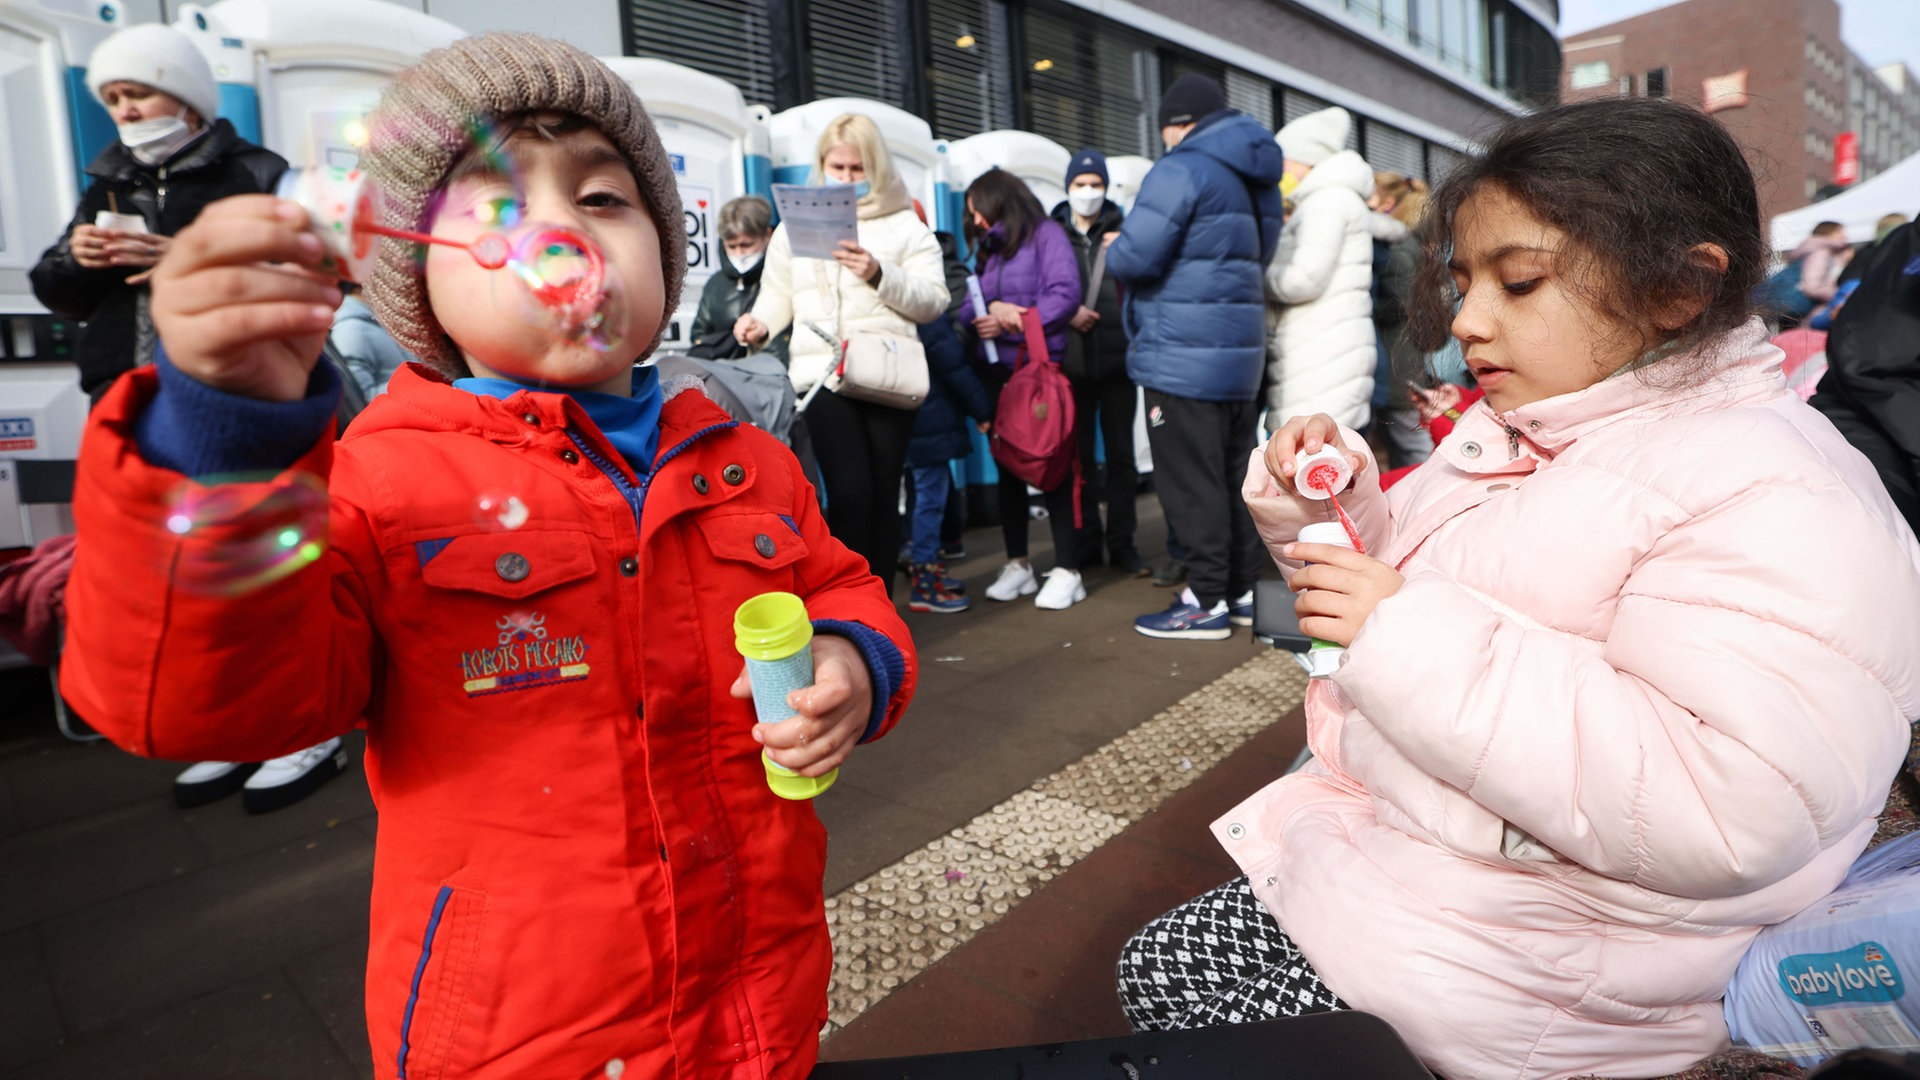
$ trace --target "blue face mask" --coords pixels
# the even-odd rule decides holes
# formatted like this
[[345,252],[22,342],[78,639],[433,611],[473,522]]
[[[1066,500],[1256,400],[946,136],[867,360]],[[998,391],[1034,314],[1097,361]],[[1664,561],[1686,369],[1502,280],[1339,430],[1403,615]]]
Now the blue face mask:
[[854,184],[855,193],[857,198],[865,198],[870,194],[871,186],[869,182],[864,179]]

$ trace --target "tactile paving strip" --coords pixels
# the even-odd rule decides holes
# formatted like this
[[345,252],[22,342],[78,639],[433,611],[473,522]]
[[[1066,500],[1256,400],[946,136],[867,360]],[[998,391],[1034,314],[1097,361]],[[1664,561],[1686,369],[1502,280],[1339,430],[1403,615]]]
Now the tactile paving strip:
[[826,901],[835,954],[824,1039],[1005,914],[1066,867],[1088,855],[1301,702],[1307,679],[1289,654],[1267,650],[1119,738]]

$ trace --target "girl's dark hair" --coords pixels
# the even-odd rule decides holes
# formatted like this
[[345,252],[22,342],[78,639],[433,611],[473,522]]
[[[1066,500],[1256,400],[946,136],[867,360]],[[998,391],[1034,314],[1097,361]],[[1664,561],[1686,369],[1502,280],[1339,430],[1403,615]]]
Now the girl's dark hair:
[[[1046,216],[1044,209],[1025,183],[1006,171],[996,167],[976,178],[967,189],[965,198],[989,225],[999,225],[1002,236],[1002,244],[998,252],[1003,258],[1011,258]],[[978,243],[978,231],[968,218],[969,242]]]
[[[1425,351],[1439,350],[1449,335],[1458,300],[1448,266],[1456,216],[1468,197],[1495,185],[1537,219],[1567,234],[1570,249],[1558,259],[1571,281],[1584,282],[1591,301],[1643,335],[1642,348],[1684,348],[1739,326],[1752,316],[1751,296],[1768,263],[1752,170],[1735,141],[1719,123],[1692,107],[1661,99],[1606,99],[1573,104],[1512,120],[1495,133],[1481,156],[1469,159],[1437,186],[1421,231],[1423,254],[1411,302],[1413,340]],[[1727,254],[1724,271],[1693,254],[1698,244],[1715,244]],[[1698,313],[1677,328],[1660,325],[1697,305]]]

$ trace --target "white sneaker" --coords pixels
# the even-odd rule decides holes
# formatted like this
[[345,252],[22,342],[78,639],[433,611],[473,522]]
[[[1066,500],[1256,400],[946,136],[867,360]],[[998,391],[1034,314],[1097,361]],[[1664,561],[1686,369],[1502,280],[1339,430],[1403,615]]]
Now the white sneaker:
[[174,783],[173,791],[176,804],[182,808],[190,809],[211,803],[239,791],[244,783],[260,767],[255,763],[200,762],[179,773]]
[[1064,610],[1087,598],[1082,576],[1078,571],[1057,567],[1047,573],[1045,585],[1040,590],[1034,602],[1039,609]]
[[984,591],[988,599],[1003,602],[1012,601],[1022,596],[1034,594],[1039,588],[1035,574],[1030,564],[1011,560],[1001,571],[994,582]]
[[251,814],[266,813],[295,803],[311,794],[328,781],[344,773],[350,758],[337,737],[304,750],[265,762],[245,783],[242,790],[243,808]]

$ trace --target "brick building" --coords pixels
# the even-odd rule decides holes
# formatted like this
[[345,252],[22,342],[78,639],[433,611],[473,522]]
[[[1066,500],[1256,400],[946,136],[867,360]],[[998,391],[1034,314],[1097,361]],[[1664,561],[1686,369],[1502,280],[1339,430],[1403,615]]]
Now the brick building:
[[1564,40],[1563,100],[1619,95],[1666,97],[1712,110],[1747,150],[1759,181],[1762,213],[1768,217],[1809,204],[1820,188],[1833,182],[1836,142],[1847,131],[1860,137],[1860,180],[1920,150],[1920,89],[1903,63],[1872,69],[1842,42],[1837,0],[1688,0],[1584,32]]

